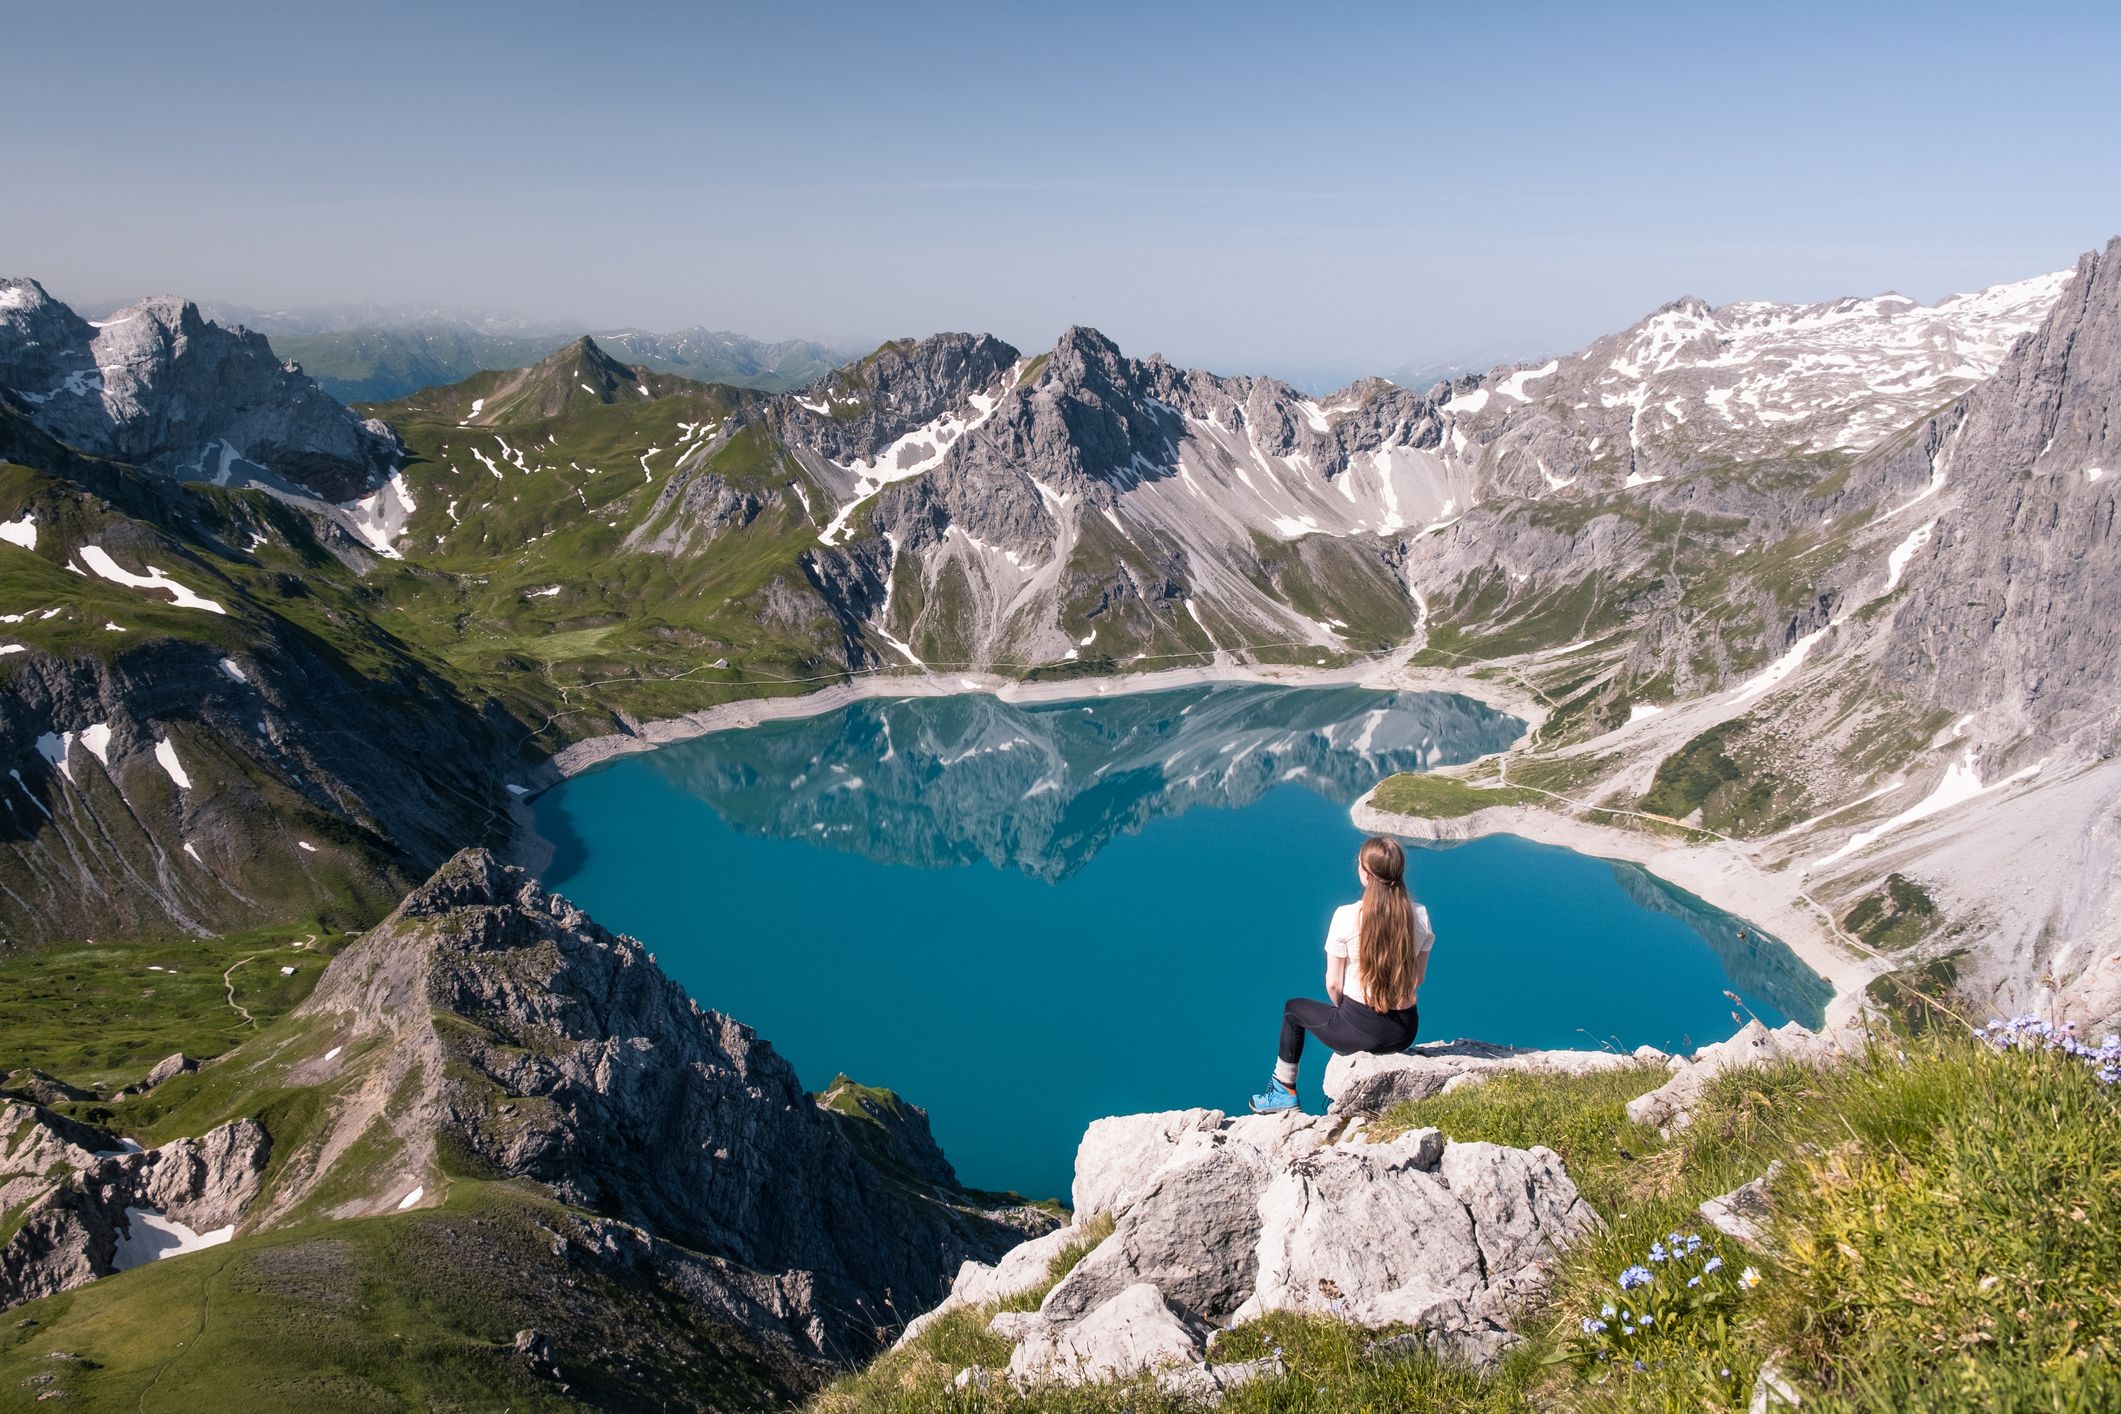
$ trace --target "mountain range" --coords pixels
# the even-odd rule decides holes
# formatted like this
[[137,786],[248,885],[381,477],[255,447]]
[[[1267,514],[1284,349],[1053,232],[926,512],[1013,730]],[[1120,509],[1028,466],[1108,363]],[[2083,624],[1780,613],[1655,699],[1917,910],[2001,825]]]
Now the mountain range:
[[[456,307],[366,303],[268,310],[202,301],[196,308],[204,320],[265,335],[279,356],[295,363],[328,395],[347,404],[388,401],[485,371],[515,369],[532,364],[583,335],[579,326]],[[653,370],[705,381],[777,392],[802,386],[858,352],[807,340],[759,340],[742,334],[696,326],[664,334],[626,328],[596,335],[624,356]],[[84,307],[83,313],[98,320],[148,302],[108,302]]]
[[[36,1260],[0,1258],[18,1296],[104,1275],[131,1198],[261,1235],[286,1222],[417,1213],[429,1180],[483,1196],[428,1221],[434,1242],[513,1254],[480,1279],[650,1299],[630,1335],[573,1313],[617,1404],[684,1383],[675,1369],[626,1383],[655,1340],[705,1339],[728,1388],[808,1389],[828,1362],[877,1345],[894,1291],[932,1305],[956,1266],[1043,1225],[1020,1204],[960,1190],[910,1106],[848,1082],[814,1101],[740,1024],[690,1007],[642,954],[469,845],[509,849],[556,752],[720,704],[893,673],[990,688],[1013,680],[1369,667],[1394,685],[1455,687],[1524,715],[1532,729],[1512,750],[1433,783],[1434,813],[1511,807],[1735,852],[1743,867],[1800,897],[1877,972],[1941,979],[1978,1006],[2050,1008],[2090,1026],[2121,1020],[2114,410],[2121,395],[2121,241],[2063,271],[1924,306],[1895,294],[1801,306],[1678,300],[1576,353],[1408,388],[1369,378],[1327,395],[1130,356],[1087,327],[1034,354],[971,332],[893,341],[783,392],[694,379],[721,337],[592,336],[352,412],[258,332],[223,327],[184,301],[149,300],[88,321],[24,278],[0,287],[0,950],[22,959],[100,938],[183,947],[263,929],[307,985],[297,932],[342,939],[326,983],[216,1067],[172,1070],[127,1116],[160,1144],[135,1158],[103,1130],[117,1095],[16,1076],[8,1152],[35,1156],[20,1190],[0,1186],[0,1221]],[[979,820],[907,832],[906,848],[943,854],[993,847]],[[386,1257],[304,1246],[287,1273]],[[1057,826],[1033,867],[1066,868],[1073,846]],[[665,1153],[670,1115],[708,1115]],[[678,1056],[682,1104],[648,1055]],[[540,1370],[538,1328],[517,1349]]]

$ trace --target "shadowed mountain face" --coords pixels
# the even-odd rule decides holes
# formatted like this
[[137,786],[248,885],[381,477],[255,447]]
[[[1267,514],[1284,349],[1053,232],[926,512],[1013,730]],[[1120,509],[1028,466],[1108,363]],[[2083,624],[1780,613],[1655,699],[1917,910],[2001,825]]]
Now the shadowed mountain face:
[[1465,760],[1508,745],[1522,724],[1469,700],[1445,695],[1262,686],[1222,686],[1023,707],[982,695],[871,702],[824,716],[722,733],[653,753],[655,769],[747,833],[816,840],[891,864],[941,868],[982,859],[1052,881],[1080,871],[1113,837],[1195,808],[1245,806],[1283,783],[1300,783],[1337,802],[1350,803],[1384,774]]

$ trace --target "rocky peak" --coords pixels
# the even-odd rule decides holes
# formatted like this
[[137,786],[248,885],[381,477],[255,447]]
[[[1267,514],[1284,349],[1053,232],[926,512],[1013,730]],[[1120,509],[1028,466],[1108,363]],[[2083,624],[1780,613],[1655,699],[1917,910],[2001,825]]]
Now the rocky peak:
[[526,368],[497,375],[497,381],[464,420],[483,426],[556,417],[587,401],[600,405],[653,400],[658,377],[644,368],[628,366],[606,352],[592,337],[584,335]]
[[988,334],[942,333],[925,339],[890,341],[862,359],[824,376],[805,390],[776,399],[773,407],[795,438],[834,464],[869,463],[902,439],[945,422],[979,415],[974,399],[985,399],[988,409],[1002,393],[1002,377],[1018,360],[1018,350]]
[[395,441],[321,392],[314,382],[277,358],[262,334],[212,323],[189,301],[166,297],[149,298],[99,321],[82,320],[31,280],[0,281],[0,382],[44,432],[83,451],[135,463],[166,474],[230,485],[239,480],[343,501],[363,493],[387,472],[397,452]]

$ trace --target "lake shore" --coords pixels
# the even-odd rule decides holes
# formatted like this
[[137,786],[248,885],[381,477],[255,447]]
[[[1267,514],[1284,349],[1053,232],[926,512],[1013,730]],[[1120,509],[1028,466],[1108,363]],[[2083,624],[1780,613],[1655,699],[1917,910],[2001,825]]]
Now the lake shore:
[[1893,964],[1858,952],[1838,937],[1821,910],[1804,896],[1803,880],[1793,871],[1764,870],[1738,845],[1721,841],[1704,844],[1677,844],[1637,830],[1586,821],[1552,808],[1518,805],[1497,806],[1460,817],[1434,819],[1390,813],[1373,807],[1368,793],[1352,807],[1352,818],[1360,830],[1449,844],[1501,833],[1601,858],[1628,862],[1777,938],[1834,989],[1825,1010],[1828,1027],[1853,1018],[1862,1005],[1864,987]]
[[812,693],[739,699],[681,716],[641,723],[630,732],[601,735],[570,744],[530,773],[523,786],[534,793],[614,758],[721,731],[820,715],[866,700],[984,694],[1012,703],[1065,702],[1217,684],[1256,684],[1298,687],[1361,686],[1383,690],[1454,693],[1524,721],[1527,735],[1545,719],[1546,707],[1531,693],[1453,670],[1409,665],[1414,644],[1386,656],[1335,667],[1242,663],[1229,660],[1150,672],[1029,682],[988,673],[880,673],[838,682]]
[[[1512,684],[1444,668],[1411,665],[1411,644],[1387,656],[1335,667],[1240,663],[1230,660],[1143,673],[1029,682],[988,673],[878,673],[837,683],[807,694],[743,699],[570,744],[533,771],[524,789],[532,794],[616,758],[722,731],[821,715],[866,700],[986,694],[1011,703],[1067,702],[1219,684],[1254,684],[1296,687],[1361,686],[1379,690],[1454,693],[1516,718],[1526,725],[1511,749],[1521,746],[1546,718],[1548,708],[1533,693]],[[1826,1012],[1829,1025],[1855,1012],[1866,984],[1885,967],[1841,943],[1816,907],[1803,898],[1799,879],[1763,870],[1735,844],[1677,845],[1634,830],[1588,822],[1557,810],[1531,806],[1498,807],[1456,819],[1432,819],[1388,814],[1370,807],[1367,794],[1350,809],[1357,829],[1450,843],[1493,834],[1507,834],[1601,858],[1627,861],[1776,937],[1834,989]],[[512,860],[540,871],[553,857],[523,798],[513,801]]]

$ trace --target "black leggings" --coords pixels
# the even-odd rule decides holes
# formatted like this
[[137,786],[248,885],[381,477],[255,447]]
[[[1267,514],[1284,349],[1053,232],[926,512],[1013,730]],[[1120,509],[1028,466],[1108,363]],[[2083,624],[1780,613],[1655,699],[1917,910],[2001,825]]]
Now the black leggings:
[[1337,1005],[1310,998],[1291,998],[1285,1005],[1278,1055],[1280,1060],[1294,1065],[1300,1060],[1306,1032],[1316,1035],[1319,1041],[1337,1054],[1364,1053],[1391,1053],[1405,1050],[1413,1043],[1418,1029],[1417,1007],[1412,1006],[1392,1012],[1382,1012],[1344,996]]

